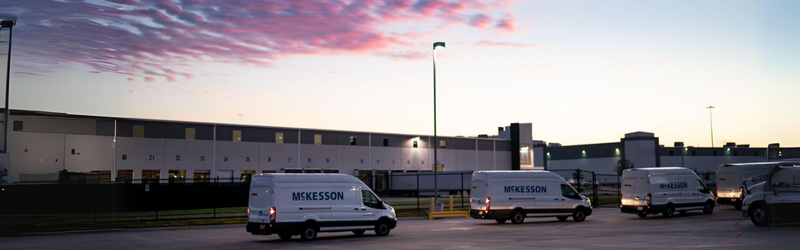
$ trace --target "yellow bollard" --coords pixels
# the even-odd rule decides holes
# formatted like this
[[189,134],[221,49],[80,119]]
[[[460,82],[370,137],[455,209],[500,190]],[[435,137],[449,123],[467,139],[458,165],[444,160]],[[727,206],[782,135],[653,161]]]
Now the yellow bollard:
[[[453,199],[452,194],[450,197],[449,195],[450,208],[450,212],[453,212]],[[453,217],[450,217],[450,219],[453,219]]]
[[429,220],[433,220],[433,219],[432,215],[435,210],[434,209],[434,197],[431,197],[431,203],[429,213]]

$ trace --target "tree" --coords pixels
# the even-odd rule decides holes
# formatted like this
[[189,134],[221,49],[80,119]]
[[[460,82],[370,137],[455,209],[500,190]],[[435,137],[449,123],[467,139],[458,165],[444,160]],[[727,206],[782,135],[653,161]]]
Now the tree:
[[615,169],[615,171],[620,177],[625,169],[630,169],[634,168],[634,164],[628,159],[620,159],[617,163]]

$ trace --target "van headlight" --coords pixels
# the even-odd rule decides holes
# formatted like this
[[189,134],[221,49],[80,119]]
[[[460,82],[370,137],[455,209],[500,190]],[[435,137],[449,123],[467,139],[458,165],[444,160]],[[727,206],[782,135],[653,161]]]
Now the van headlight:
[[588,198],[586,198],[586,202],[591,205],[591,200]]

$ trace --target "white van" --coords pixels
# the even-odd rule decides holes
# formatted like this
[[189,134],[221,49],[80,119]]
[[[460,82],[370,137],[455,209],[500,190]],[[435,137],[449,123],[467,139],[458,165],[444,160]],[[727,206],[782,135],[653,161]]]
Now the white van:
[[765,181],[768,174],[771,168],[782,163],[780,162],[756,162],[752,163],[747,163],[725,164],[719,165],[716,172],[717,184],[717,204],[733,205],[737,209],[741,209],[743,196],[743,191],[745,187],[743,183],[750,183],[750,185],[756,184]]
[[641,168],[627,169],[622,173],[621,202],[621,213],[634,213],[643,218],[650,214],[662,213],[664,217],[671,218],[676,210],[682,214],[690,210],[701,210],[706,214],[712,214],[715,204],[714,197],[711,191],[692,170],[680,167],[661,167],[657,168]]
[[281,239],[288,240],[294,235],[300,235],[303,240],[311,240],[316,238],[318,232],[328,232],[351,231],[357,235],[361,235],[367,230],[374,230],[377,235],[382,236],[388,235],[391,229],[395,228],[397,221],[394,209],[380,200],[364,183],[354,176],[342,174],[282,174],[260,174],[252,178],[250,187],[248,213],[247,232],[258,235],[278,234]]
[[475,219],[494,219],[499,223],[503,223],[508,220],[515,224],[522,224],[525,217],[554,217],[563,222],[571,215],[576,222],[584,221],[586,217],[592,214],[592,209],[590,200],[577,192],[560,175],[547,171],[477,171],[473,173],[470,201],[471,207],[470,216]]
[[769,225],[775,222],[795,222],[800,221],[800,164],[792,163],[782,163],[770,169],[765,181],[754,185],[745,185],[745,190],[746,194],[742,206],[742,213],[744,217],[750,217],[752,222],[757,226],[764,226]]

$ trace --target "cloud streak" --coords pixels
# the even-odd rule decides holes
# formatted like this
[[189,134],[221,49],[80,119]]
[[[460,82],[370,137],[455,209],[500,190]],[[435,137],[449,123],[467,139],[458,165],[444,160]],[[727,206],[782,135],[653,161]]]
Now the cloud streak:
[[[469,0],[463,1],[421,0],[382,0],[323,1],[301,0],[271,1],[163,0],[95,0],[89,1],[67,0],[27,0],[0,7],[0,13],[19,16],[14,39],[20,42],[13,53],[23,60],[15,65],[26,71],[56,70],[67,63],[76,63],[91,66],[94,72],[111,72],[150,82],[158,80],[181,81],[195,78],[194,66],[206,63],[270,66],[283,56],[314,54],[367,53],[398,59],[418,59],[419,55],[407,52],[415,34],[392,33],[381,30],[394,24],[423,23],[434,21],[445,24],[463,24],[470,27],[511,32],[515,31],[515,17],[506,11],[508,4],[504,1]],[[502,17],[493,20],[493,15]]]

